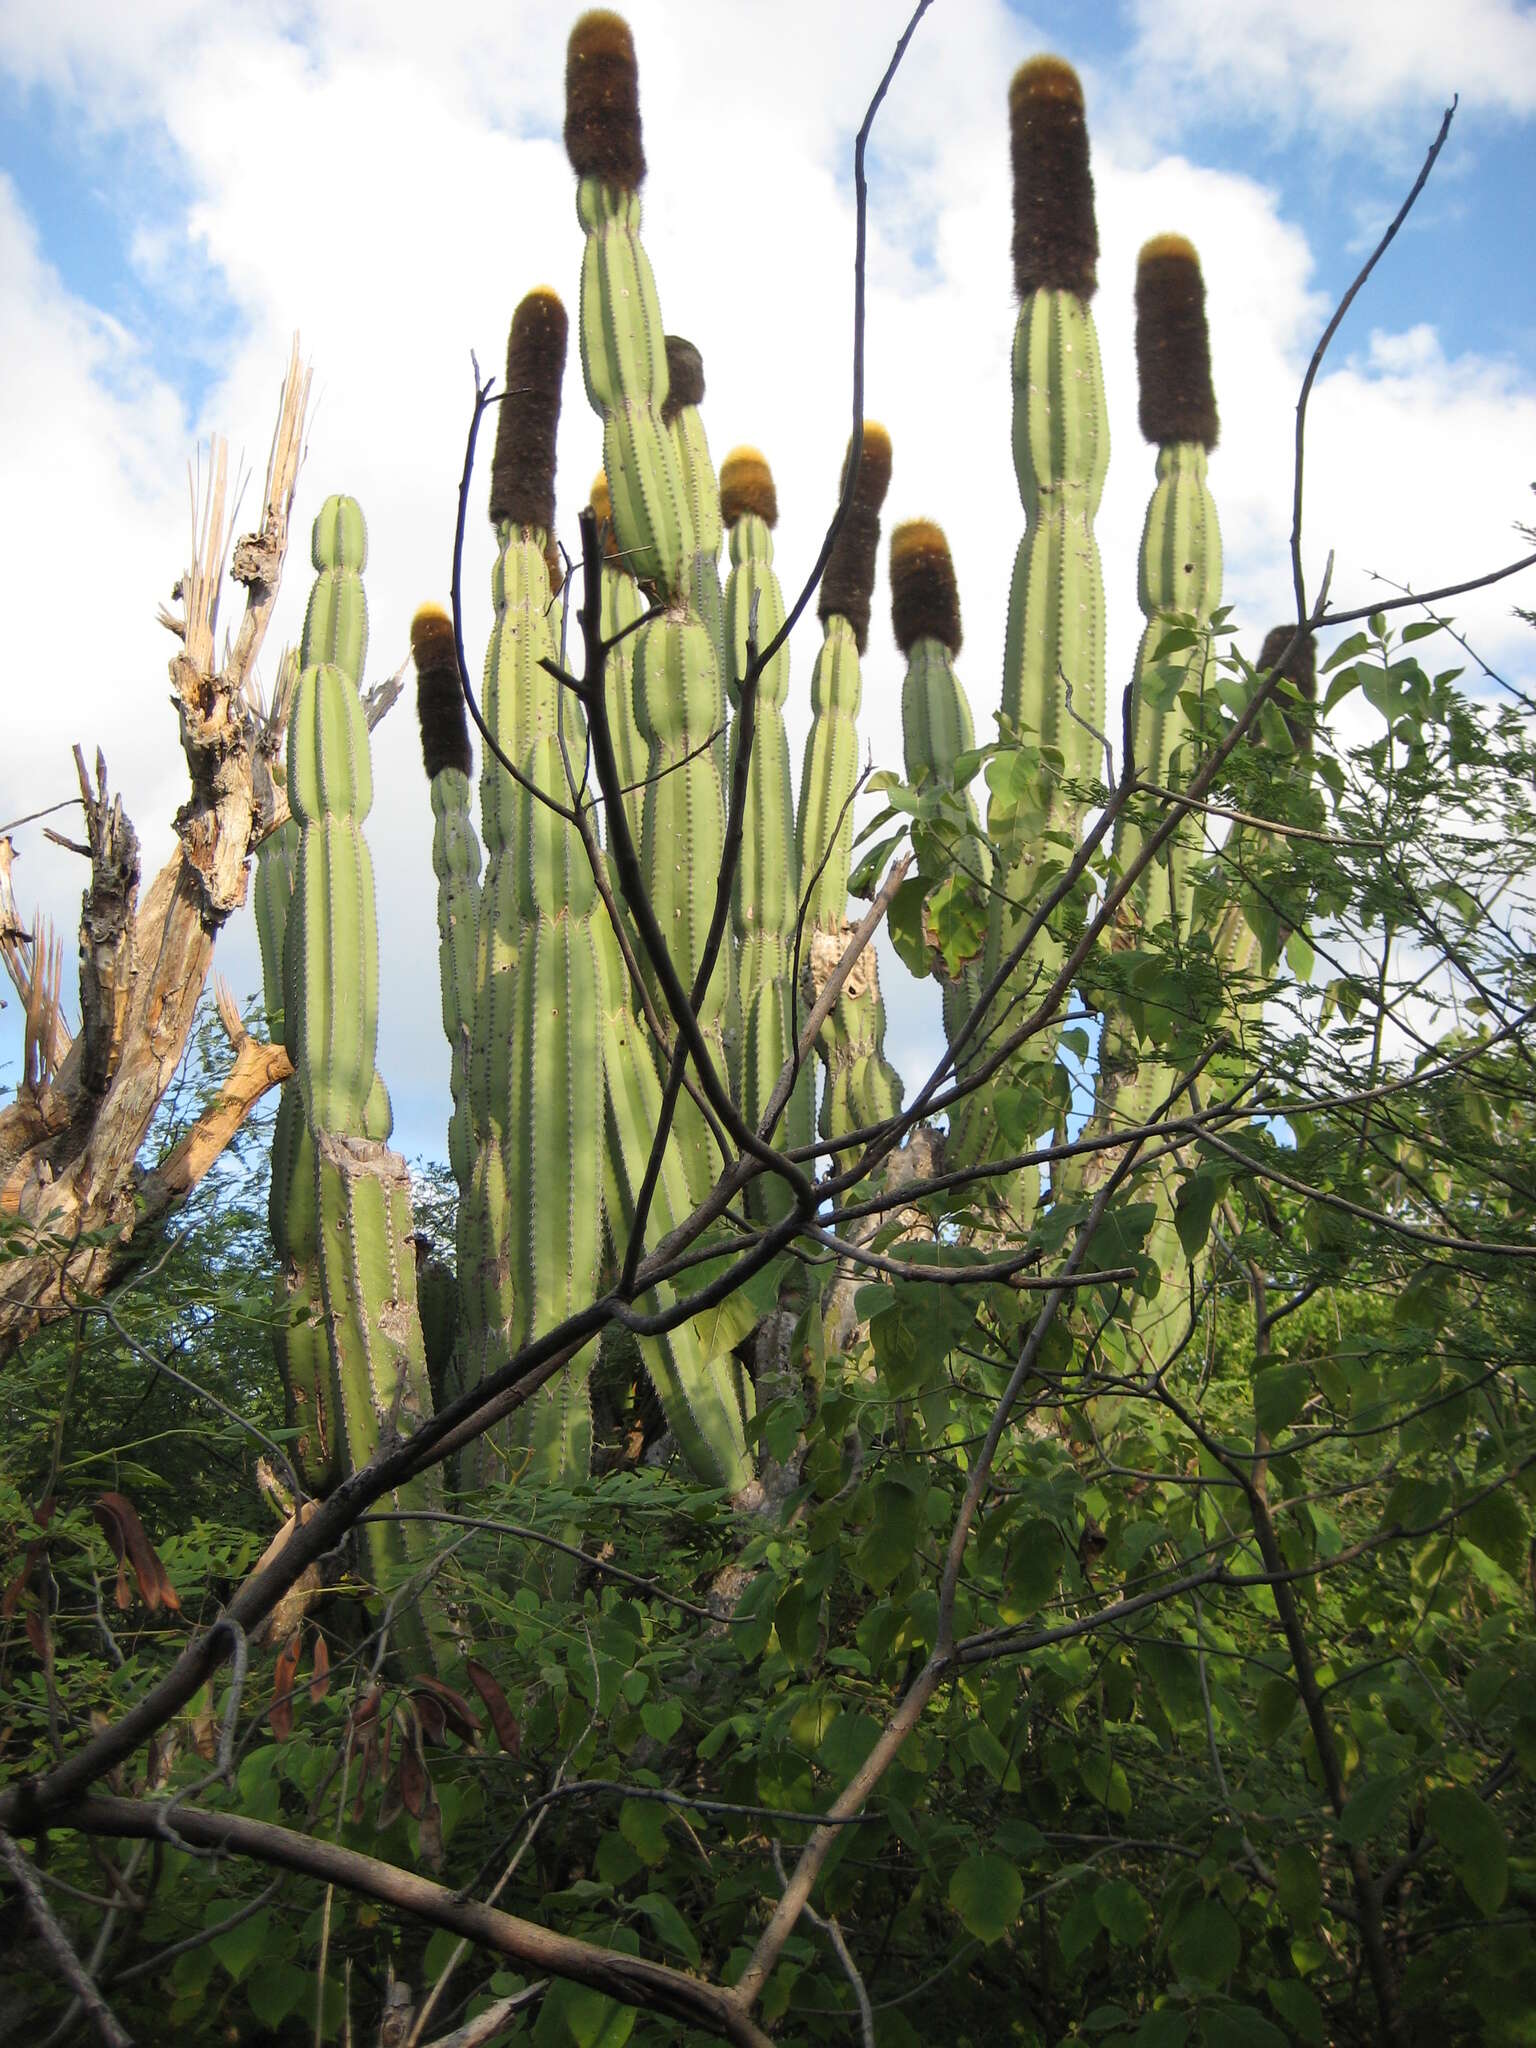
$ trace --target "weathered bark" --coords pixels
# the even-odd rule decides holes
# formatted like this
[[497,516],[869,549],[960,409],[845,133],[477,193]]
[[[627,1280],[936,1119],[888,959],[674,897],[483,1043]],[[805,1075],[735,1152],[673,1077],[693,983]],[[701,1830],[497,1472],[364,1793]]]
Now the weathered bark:
[[47,958],[40,935],[28,942],[4,893],[4,959],[29,1011],[29,1060],[16,1100],[0,1113],[0,1215],[17,1223],[0,1270],[0,1356],[81,1299],[101,1289],[131,1256],[133,1234],[182,1200],[227,1143],[252,1104],[287,1072],[286,1056],[234,1030],[235,1063],[218,1099],[168,1159],[141,1182],[135,1166],[154,1114],[185,1050],[219,930],[245,900],[251,856],[261,839],[287,817],[286,797],[270,770],[285,724],[281,702],[262,710],[254,668],[280,584],[310,383],[295,342],[281,395],[259,530],[236,543],[228,573],[247,590],[245,612],[221,667],[215,664],[215,627],[225,551],[226,447],[216,441],[193,562],[176,589],[184,614],[159,616],[182,643],[169,667],[192,791],[175,819],[179,845],[140,903],[137,837],[119,801],[108,797],[105,764],[98,753],[94,790],[77,749],[91,871],[80,926],[80,1030],[71,1040],[48,993]]

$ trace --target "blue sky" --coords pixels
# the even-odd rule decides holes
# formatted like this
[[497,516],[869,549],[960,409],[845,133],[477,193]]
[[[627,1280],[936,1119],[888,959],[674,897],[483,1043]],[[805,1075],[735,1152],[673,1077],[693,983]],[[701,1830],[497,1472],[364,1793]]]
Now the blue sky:
[[[426,43],[416,0],[250,10],[227,0],[144,0],[125,16],[96,0],[0,0],[0,337],[7,366],[0,416],[14,487],[0,513],[0,547],[29,600],[13,646],[0,822],[71,790],[70,744],[99,742],[156,866],[185,786],[162,680],[170,646],[152,620],[187,552],[187,459],[214,428],[260,470],[289,332],[300,328],[318,390],[288,581],[269,660],[303,614],[307,522],[329,489],[355,490],[370,516],[374,675],[398,665],[410,612],[443,592],[472,346],[494,364],[521,291],[551,281],[574,302],[579,243],[558,132],[566,7],[443,0]],[[1134,557],[1151,460],[1136,436],[1128,286],[1139,240],[1165,227],[1189,233],[1204,253],[1224,435],[1211,474],[1226,533],[1229,595],[1256,641],[1284,603],[1289,430],[1298,374],[1329,306],[1406,190],[1452,91],[1462,106],[1429,193],[1342,334],[1318,395],[1307,518],[1316,558],[1336,546],[1341,602],[1369,594],[1368,569],[1425,582],[1474,573],[1516,552],[1510,523],[1536,514],[1536,287],[1528,227],[1536,206],[1536,12],[1511,0],[1398,0],[1066,5],[937,0],[881,118],[873,186],[869,403],[896,441],[891,517],[937,516],[954,541],[968,639],[961,665],[981,732],[995,709],[1007,567],[1021,522],[1007,451],[1009,300],[1005,93],[1012,67],[1041,47],[1061,50],[1085,75],[1104,250],[1098,303],[1116,449],[1099,529],[1110,593],[1110,689],[1127,676],[1137,630]],[[742,0],[707,11],[649,0],[633,9],[650,159],[646,228],[668,322],[700,341],[711,386],[705,416],[717,458],[738,440],[764,446],[778,475],[785,584],[814,551],[846,437],[850,132],[905,15],[901,5]],[[373,842],[386,916],[382,1058],[407,1152],[442,1152],[447,1066],[437,1018],[428,813],[407,703],[380,732]],[[30,827],[17,835],[17,893],[72,930],[81,876]],[[880,617],[866,672],[865,734],[878,760],[897,761],[900,665]],[[934,1044],[936,1006],[886,961],[894,1054],[911,1082]],[[562,519],[583,503],[599,442],[573,369],[562,428]],[[1502,592],[1462,609],[1490,660],[1529,676],[1532,654]],[[239,990],[257,986],[248,918],[220,941],[220,965]],[[796,646],[790,734],[797,761],[814,635]],[[0,1016],[0,1089],[14,1084],[20,1029],[14,1002]],[[477,527],[470,587],[484,592],[489,551]]]

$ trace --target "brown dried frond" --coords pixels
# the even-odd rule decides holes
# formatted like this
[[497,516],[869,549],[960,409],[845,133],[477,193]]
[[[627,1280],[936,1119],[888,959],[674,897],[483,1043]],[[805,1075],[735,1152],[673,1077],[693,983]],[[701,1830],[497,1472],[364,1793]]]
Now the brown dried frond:
[[1217,444],[1219,425],[1212,383],[1204,287],[1197,251],[1184,237],[1167,233],[1150,239],[1139,253],[1136,282],[1136,347],[1140,394],[1140,425],[1146,440],[1160,445],[1194,441],[1209,450]]
[[579,17],[570,35],[567,54],[565,144],[571,165],[579,178],[596,177],[624,190],[636,191],[646,174],[638,96],[638,72],[632,36],[626,21],[609,10],[594,10]]
[[429,781],[448,768],[470,775],[472,760],[464,702],[460,684],[452,621],[443,608],[429,603],[418,610],[411,623],[410,639],[417,670],[417,706],[424,765]]
[[1015,73],[1009,91],[1014,224],[1013,259],[1016,292],[1021,300],[1040,288],[1070,290],[1086,301],[1095,293],[1098,243],[1082,86],[1074,69],[1061,58],[1046,55],[1031,59]]
[[[1280,670],[1283,679],[1293,685],[1302,700],[1299,704],[1283,692],[1276,698],[1297,752],[1309,752],[1312,745],[1317,684],[1315,635],[1306,629],[1295,648]],[[1286,652],[1296,634],[1294,622],[1272,628],[1266,635],[1256,664],[1261,679]]]
[[701,405],[705,394],[705,382],[701,353],[694,344],[683,337],[669,334],[664,337],[669,377],[669,394],[662,408],[662,422],[670,424],[684,407]]
[[941,527],[929,520],[913,520],[898,526],[892,534],[890,563],[893,631],[904,654],[922,638],[937,638],[955,655],[962,644],[957,584],[949,545]]
[[743,446],[731,451],[721,466],[719,482],[722,518],[728,527],[747,514],[755,514],[771,527],[777,523],[778,511],[774,481],[766,458],[757,449]]
[[[864,421],[853,501],[834,541],[819,593],[818,609],[822,622],[839,615],[849,620],[860,653],[866,649],[880,528],[879,514],[888,489],[892,466],[892,449],[889,434],[879,422]],[[842,482],[846,484],[847,458],[845,453]]]
[[568,334],[568,321],[564,306],[555,291],[543,286],[526,295],[514,312],[508,339],[505,394],[501,404],[493,461],[489,511],[493,524],[510,523],[548,533],[553,529],[556,443]]

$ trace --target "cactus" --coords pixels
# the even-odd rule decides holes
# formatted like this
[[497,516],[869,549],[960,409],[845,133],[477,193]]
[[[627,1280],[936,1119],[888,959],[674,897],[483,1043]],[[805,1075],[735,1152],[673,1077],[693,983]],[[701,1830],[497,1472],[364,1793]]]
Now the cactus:
[[438,884],[439,953],[443,1024],[450,1049],[450,1083],[454,1107],[448,1131],[450,1164],[463,1199],[468,1195],[474,1161],[474,1141],[468,1096],[468,1059],[475,998],[476,948],[481,855],[471,813],[471,754],[450,618],[439,607],[427,606],[418,611],[411,625],[411,644],[418,675],[418,713],[424,764],[429,781],[434,822],[433,865]]
[[[459,1211],[458,1266],[463,1318],[459,1372],[467,1386],[511,1355],[515,1313],[513,1215],[507,1178],[507,1151],[517,1112],[511,1056],[519,999],[519,963],[527,922],[517,885],[517,861],[530,800],[488,747],[481,765],[481,834],[487,859],[481,889],[468,1078],[469,1119],[473,1150],[469,1189]],[[485,660],[483,714],[500,755],[522,769],[535,742],[553,732],[557,687],[540,665],[553,651],[548,550],[553,523],[555,443],[567,331],[565,310],[554,292],[528,293],[516,310],[509,333],[506,386],[493,459],[490,515],[498,540],[492,583],[494,622]]]
[[[762,668],[757,681],[754,740],[747,775],[741,851],[733,885],[733,925],[737,941],[741,1042],[739,1101],[749,1122],[756,1128],[793,1045],[791,954],[799,897],[788,742],[782,715],[790,678],[787,641]],[[767,648],[783,627],[786,608],[773,562],[772,529],[777,520],[776,492],[767,462],[756,450],[738,449],[728,457],[721,471],[721,507],[728,529],[732,566],[726,588],[727,686],[737,708],[751,650]],[[810,1141],[813,1105],[809,1071],[802,1071],[775,1139],[794,1147]],[[750,1192],[751,1212],[768,1218],[785,1212],[788,1194],[781,1182],[759,1181]],[[740,729],[732,728],[732,773]]]
[[[647,749],[640,855],[647,892],[684,985],[692,987],[702,960],[723,851],[725,812],[718,753],[705,744],[718,729],[721,682],[712,634],[687,599],[700,543],[675,433],[662,416],[671,389],[667,352],[654,279],[640,236],[640,183],[644,175],[635,56],[628,28],[617,16],[600,11],[582,16],[568,46],[565,144],[578,179],[577,212],[586,235],[581,276],[580,354],[588,398],[603,420],[604,460],[617,548],[638,582],[652,586],[668,608],[635,633],[633,687],[636,722]],[[679,1098],[675,1130],[689,1194],[698,1201],[724,1165],[711,1131],[690,1097]],[[730,970],[722,956],[699,1003],[699,1022],[720,1075],[728,1071],[723,1036]]]
[[[1081,84],[1069,64],[1049,56],[1032,59],[1015,74],[1009,93],[1014,215],[1013,268],[1020,308],[1012,351],[1014,463],[1026,521],[1009,592],[1001,708],[1004,732],[1041,751],[1040,769],[1022,802],[1015,785],[994,791],[988,823],[1001,858],[985,957],[989,976],[1010,953],[1039,892],[1070,857],[1086,800],[1098,776],[1104,713],[1104,595],[1094,523],[1110,452],[1097,335],[1089,305],[1096,286],[1098,244]],[[1050,981],[1062,959],[1060,939],[1046,929],[1012,978],[1011,991],[1023,997]],[[1021,1062],[1021,1080],[1042,1090],[1055,1053],[1055,1033],[1042,1033]],[[966,1149],[979,1159],[993,1143],[990,1103],[979,1099],[966,1122]],[[1025,1225],[1033,1212],[1038,1179],[1031,1170],[997,1192]]]
[[[845,916],[853,835],[852,799],[858,778],[857,718],[862,692],[860,658],[866,648],[879,535],[879,514],[890,482],[892,454],[889,436],[877,422],[863,423],[853,498],[836,538],[818,596],[824,637],[811,677],[812,722],[804,751],[795,844],[805,903],[802,961],[807,997],[813,1003],[841,957],[853,928]],[[884,1056],[884,1015],[873,948],[855,966],[820,1034],[818,1049],[826,1074],[819,1128],[829,1139],[893,1113],[901,1106],[901,1081]]]
[[[958,593],[949,547],[941,529],[925,520],[898,526],[890,543],[893,631],[907,662],[902,699],[905,770],[909,782],[955,789],[957,762],[974,748],[974,729],[968,700],[953,663],[962,645]],[[992,865],[976,805],[967,787],[957,790],[967,827],[953,839],[954,885],[972,906],[980,938],[989,901]],[[949,972],[941,955],[934,963],[942,988],[945,1031],[953,1046],[981,994],[979,949]],[[967,1102],[952,1122],[964,1122],[972,1106]]]
[[[361,664],[367,630],[360,575],[366,560],[366,530],[355,500],[332,497],[315,523],[313,554],[319,577],[310,604],[288,735],[287,786],[300,836],[286,930],[284,1009],[285,1040],[295,1069],[280,1160],[274,1162],[274,1216],[280,1205],[286,1286],[306,1315],[299,1337],[312,1389],[290,1374],[290,1398],[313,1393],[315,1437],[307,1462],[328,1477],[364,1465],[390,1431],[406,1431],[432,1412],[415,1283],[408,1174],[386,1145],[389,1099],[376,1072],[377,942],[372,866],[361,825],[372,803],[371,757],[356,677],[346,663]],[[386,1587],[430,1556],[430,1534],[422,1523],[364,1524],[364,1551],[372,1581]],[[409,1663],[431,1662],[448,1637],[441,1602],[429,1594],[394,1617],[394,1641]],[[396,1508],[428,1507],[440,1492],[434,1475],[395,1490]]]

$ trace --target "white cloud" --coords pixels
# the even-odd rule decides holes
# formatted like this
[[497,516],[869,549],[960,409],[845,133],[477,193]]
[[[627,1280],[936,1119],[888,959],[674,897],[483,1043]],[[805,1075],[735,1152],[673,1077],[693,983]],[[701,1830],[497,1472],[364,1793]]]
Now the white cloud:
[[[1465,104],[1522,116],[1536,111],[1536,15],[1518,0],[1384,0],[1290,0],[1281,8],[1269,0],[1137,0],[1133,11],[1139,30],[1138,64],[1177,84],[1179,100],[1192,116],[1203,94],[1214,92],[1231,104],[1262,102],[1278,135],[1300,126],[1326,131],[1340,122],[1446,104],[1455,92]],[[1347,138],[1354,144],[1374,140],[1356,131]]]
[[[9,191],[0,195],[7,375],[0,429],[27,496],[7,504],[7,555],[32,597],[25,673],[70,678],[70,716],[40,691],[9,716],[22,735],[0,779],[7,817],[34,787],[69,788],[68,740],[100,738],[154,858],[185,785],[159,683],[168,650],[151,619],[186,550],[183,469],[190,432],[225,423],[259,474],[289,331],[300,326],[319,392],[298,503],[298,537],[271,647],[297,635],[308,581],[306,525],[328,490],[354,491],[370,518],[371,674],[396,666],[416,604],[445,594],[473,348],[499,369],[511,306],[534,283],[554,283],[574,311],[580,242],[558,126],[567,4],[528,0],[510,37],[504,6],[454,6],[424,39],[415,1],[258,16],[229,5],[135,7],[120,38],[100,35],[99,9],[79,1],[0,17],[0,61],[77,105],[86,124],[146,123],[177,152],[188,206],[137,227],[135,258],[197,342],[200,279],[240,315],[197,424],[149,374],[134,343],[66,294],[33,246]],[[633,9],[650,157],[646,231],[667,321],[704,350],[713,453],[755,441],[774,462],[783,514],[777,556],[791,596],[830,515],[849,414],[852,132],[898,32],[903,8],[758,1],[702,13],[651,0]],[[961,666],[983,736],[997,702],[1008,575],[1022,520],[1009,449],[1010,276],[1005,82],[1012,64],[1045,40],[994,0],[957,0],[930,15],[882,113],[872,160],[867,409],[892,429],[896,466],[886,525],[921,512],[945,523],[955,550],[967,637]],[[1130,289],[1139,242],[1165,227],[1192,232],[1204,251],[1223,438],[1211,469],[1227,542],[1229,587],[1254,644],[1289,598],[1290,445],[1296,385],[1323,315],[1305,238],[1253,176],[1162,154],[1113,126],[1096,159],[1103,254],[1098,302],[1115,452],[1099,530],[1107,572],[1111,701],[1127,678],[1138,632],[1134,562],[1153,461],[1136,430]],[[1377,339],[1318,385],[1308,493],[1309,573],[1338,545],[1340,593],[1363,567],[1439,581],[1503,558],[1507,521],[1522,514],[1534,388],[1512,370],[1470,356],[1447,362],[1428,327]],[[382,1060],[411,1143],[433,1144],[447,1079],[437,1008],[430,825],[408,705],[378,735],[373,845],[385,922]],[[889,635],[882,563],[862,728],[878,759],[899,762],[900,662]],[[560,520],[569,540],[601,447],[573,361],[561,434]],[[485,635],[489,558],[484,467],[476,483],[467,583],[471,645]],[[915,1083],[929,997],[904,996],[888,961],[893,1043]],[[22,873],[70,924],[79,874],[46,863],[29,839]],[[798,773],[815,618],[796,642],[790,744]],[[249,919],[221,945],[221,966],[244,988],[258,980]],[[1461,612],[1509,648],[1502,595]]]

